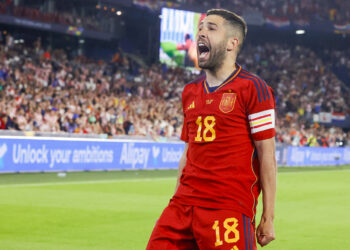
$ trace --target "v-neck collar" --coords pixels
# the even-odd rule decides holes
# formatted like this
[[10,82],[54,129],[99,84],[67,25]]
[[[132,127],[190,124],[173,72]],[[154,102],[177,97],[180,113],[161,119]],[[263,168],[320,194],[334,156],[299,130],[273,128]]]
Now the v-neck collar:
[[[231,82],[237,77],[241,70],[241,66],[240,65],[236,63],[236,70],[224,81],[219,85],[216,87],[210,88],[206,80],[206,78],[203,82],[203,84],[204,90],[206,94],[214,92],[218,92],[217,91],[225,86]],[[212,90],[213,89],[215,90]],[[210,91],[211,90],[213,91]]]

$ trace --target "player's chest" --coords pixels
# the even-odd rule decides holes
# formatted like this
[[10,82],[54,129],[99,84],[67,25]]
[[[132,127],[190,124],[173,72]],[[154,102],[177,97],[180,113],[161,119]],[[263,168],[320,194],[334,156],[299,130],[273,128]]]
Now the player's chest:
[[213,115],[224,118],[233,119],[244,116],[245,114],[245,109],[242,104],[242,97],[239,92],[239,91],[233,88],[222,90],[216,92],[206,93],[203,91],[194,92],[187,95],[184,101],[184,111],[187,118],[194,118],[200,115]]

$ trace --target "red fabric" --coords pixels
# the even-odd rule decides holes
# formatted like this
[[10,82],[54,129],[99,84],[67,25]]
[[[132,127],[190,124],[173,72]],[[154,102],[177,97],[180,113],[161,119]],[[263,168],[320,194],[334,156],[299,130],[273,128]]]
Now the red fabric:
[[44,58],[49,60],[51,57],[50,52],[46,51],[45,51],[43,55]]
[[[253,140],[262,140],[272,138],[275,134],[275,129],[273,128],[251,134],[251,129],[248,120],[248,115],[267,110],[273,110],[275,106],[273,94],[269,87],[263,88],[269,90],[269,99],[265,91],[265,101],[262,95],[260,85],[258,90],[252,78],[244,79],[240,71],[232,80],[225,83],[215,92],[207,93],[203,78],[187,85],[184,90],[182,98],[184,115],[184,124],[181,139],[189,143],[186,165],[182,173],[178,189],[173,199],[182,204],[217,209],[232,209],[248,216],[253,219],[256,211],[257,199],[260,193],[259,176],[259,162],[256,154]],[[215,137],[211,131],[215,131]],[[206,141],[203,134],[206,133]],[[260,90],[260,101],[258,96]]]
[[165,209],[156,224],[148,243],[147,250],[172,249],[199,249],[216,250],[249,249],[256,250],[255,235],[254,225],[243,214],[230,210],[222,210],[210,209],[180,204],[175,201],[171,201]]
[[2,118],[0,116],[0,129],[4,130],[5,128],[6,130],[6,124]]

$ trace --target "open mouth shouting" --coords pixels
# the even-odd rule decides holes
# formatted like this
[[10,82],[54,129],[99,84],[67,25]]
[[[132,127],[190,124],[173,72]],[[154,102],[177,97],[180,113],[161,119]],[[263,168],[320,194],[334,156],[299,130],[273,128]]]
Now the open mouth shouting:
[[198,59],[200,61],[204,60],[208,60],[210,52],[210,48],[209,45],[202,41],[198,41],[197,45]]

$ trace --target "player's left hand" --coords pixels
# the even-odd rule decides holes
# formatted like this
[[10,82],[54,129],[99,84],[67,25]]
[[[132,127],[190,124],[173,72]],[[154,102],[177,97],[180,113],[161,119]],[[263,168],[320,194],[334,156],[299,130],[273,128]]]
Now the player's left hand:
[[262,247],[268,244],[272,241],[275,240],[275,235],[273,221],[272,219],[266,219],[262,217],[259,225],[256,232],[257,240],[257,241]]

